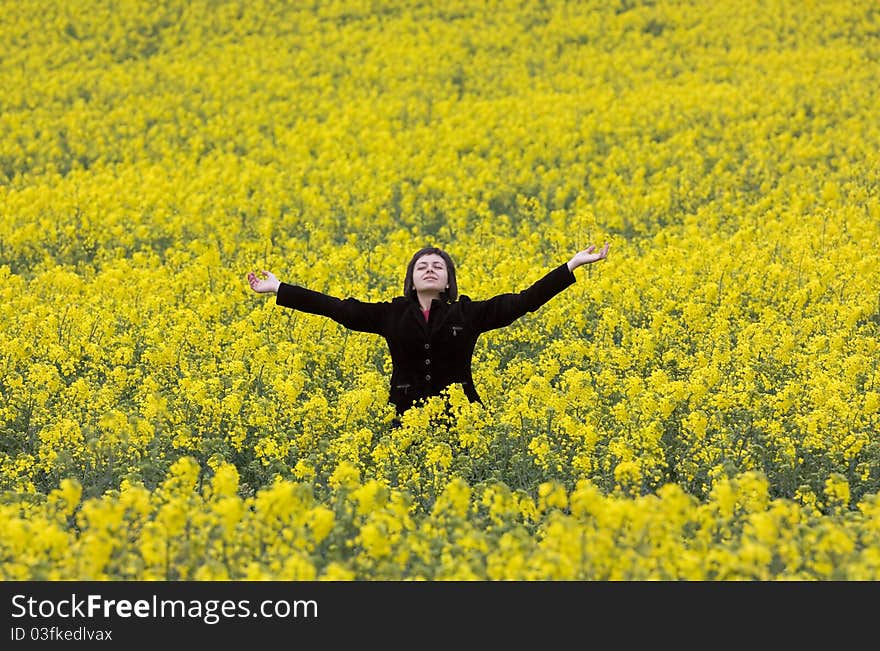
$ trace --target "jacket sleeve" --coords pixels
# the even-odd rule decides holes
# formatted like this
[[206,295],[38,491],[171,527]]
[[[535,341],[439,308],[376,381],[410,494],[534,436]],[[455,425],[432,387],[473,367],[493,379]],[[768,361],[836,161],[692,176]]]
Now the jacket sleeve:
[[471,319],[479,333],[506,326],[527,313],[534,311],[576,281],[574,274],[569,270],[567,264],[563,264],[549,272],[529,287],[517,293],[506,293],[481,301],[472,301],[470,305]]
[[379,334],[383,334],[388,303],[370,303],[351,298],[341,299],[295,285],[280,282],[275,301],[277,305],[327,317],[351,330]]

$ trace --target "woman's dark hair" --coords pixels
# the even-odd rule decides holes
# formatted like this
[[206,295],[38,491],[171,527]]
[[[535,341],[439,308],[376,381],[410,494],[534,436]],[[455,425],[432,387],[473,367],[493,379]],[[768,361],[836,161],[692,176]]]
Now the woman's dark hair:
[[457,300],[458,296],[458,290],[455,270],[455,266],[451,258],[446,252],[439,248],[431,246],[428,246],[421,249],[414,254],[408,265],[404,282],[404,296],[415,299],[416,293],[413,282],[414,268],[417,260],[423,256],[429,254],[435,254],[441,257],[445,262],[447,271],[449,288],[440,293],[440,300],[446,302],[453,302]]

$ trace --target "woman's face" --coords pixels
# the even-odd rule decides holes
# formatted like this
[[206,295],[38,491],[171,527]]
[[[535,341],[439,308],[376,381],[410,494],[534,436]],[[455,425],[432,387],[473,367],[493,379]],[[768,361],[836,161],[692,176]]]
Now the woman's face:
[[413,273],[413,282],[414,286],[417,291],[428,291],[435,290],[439,292],[445,291],[448,285],[448,273],[444,259],[439,255],[431,253],[422,256],[418,258],[414,266]]

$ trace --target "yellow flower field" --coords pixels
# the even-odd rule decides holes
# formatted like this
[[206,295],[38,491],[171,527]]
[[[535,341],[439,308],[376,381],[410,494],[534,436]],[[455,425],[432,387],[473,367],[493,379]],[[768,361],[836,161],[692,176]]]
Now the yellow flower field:
[[[880,7],[872,0],[614,0],[343,0],[315,2],[185,0],[1,0],[0,92],[0,578],[8,580],[452,580],[880,580],[880,86]],[[473,373],[485,406],[469,403],[457,384],[446,396],[458,416],[449,423],[440,397],[409,411],[397,429],[387,400],[391,358],[381,338],[275,305],[274,297],[252,293],[244,277],[251,270],[272,270],[282,280],[341,297],[386,301],[400,294],[407,260],[423,245],[438,245],[454,257],[461,292],[475,299],[523,289],[589,244],[611,243],[608,259],[575,270],[577,282],[539,310],[479,339]]]

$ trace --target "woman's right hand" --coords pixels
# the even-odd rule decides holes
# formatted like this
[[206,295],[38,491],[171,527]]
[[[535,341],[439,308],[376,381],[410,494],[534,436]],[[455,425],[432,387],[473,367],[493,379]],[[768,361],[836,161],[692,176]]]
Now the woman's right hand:
[[265,277],[260,279],[254,271],[248,273],[247,278],[251,288],[258,293],[277,293],[280,283],[276,276],[270,272],[264,270],[259,273]]

